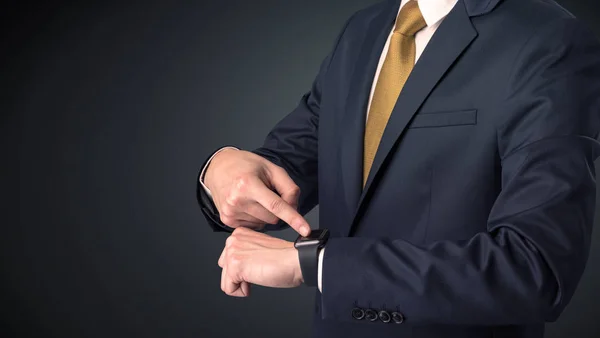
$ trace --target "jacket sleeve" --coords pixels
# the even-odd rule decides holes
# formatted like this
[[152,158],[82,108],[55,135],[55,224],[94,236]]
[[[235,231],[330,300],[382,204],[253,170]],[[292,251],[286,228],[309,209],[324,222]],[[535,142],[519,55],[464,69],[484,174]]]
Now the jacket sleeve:
[[233,232],[234,229],[226,225],[220,220],[220,216],[211,196],[205,190],[201,183],[202,178],[201,176],[212,158],[212,156],[225,147],[221,147],[210,154],[206,159],[202,165],[197,177],[196,184],[196,195],[200,208],[206,219],[209,225],[214,232]]
[[[334,238],[329,241],[324,254],[323,273],[322,316],[326,319],[352,321],[352,309],[358,304],[386,307],[404,315],[405,322],[410,324],[509,325],[556,320],[571,298],[583,272],[588,255],[594,214],[596,190],[594,160],[599,156],[600,148],[598,141],[600,106],[600,46],[592,34],[573,19],[563,19],[545,25],[534,34],[518,55],[507,89],[501,119],[497,125],[498,151],[501,162],[501,190],[491,211],[484,231],[468,239],[458,241],[444,240],[420,246],[400,239]],[[362,320],[370,325],[384,325],[381,321],[370,322]]]
[[[301,215],[305,215],[318,204],[318,131],[320,107],[322,92],[322,83],[327,75],[330,62],[352,18],[352,16],[346,23],[336,40],[332,51],[322,62],[318,73],[309,92],[304,95],[295,109],[276,124],[267,136],[262,146],[251,151],[256,154],[283,168],[299,187],[301,192],[298,204],[298,210]],[[197,179],[197,199],[210,227],[215,231],[232,231],[233,229],[223,224],[212,200],[202,188]],[[288,225],[282,221],[274,225],[267,224],[264,230],[278,230],[286,228]]]

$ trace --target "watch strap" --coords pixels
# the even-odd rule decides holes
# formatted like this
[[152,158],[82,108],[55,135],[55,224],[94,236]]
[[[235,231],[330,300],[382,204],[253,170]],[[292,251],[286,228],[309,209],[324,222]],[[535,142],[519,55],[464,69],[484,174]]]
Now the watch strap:
[[310,286],[316,287],[318,284],[318,254],[322,246],[318,245],[313,245],[309,246],[301,246],[297,248],[298,253],[299,257],[300,267],[302,272],[305,285]]

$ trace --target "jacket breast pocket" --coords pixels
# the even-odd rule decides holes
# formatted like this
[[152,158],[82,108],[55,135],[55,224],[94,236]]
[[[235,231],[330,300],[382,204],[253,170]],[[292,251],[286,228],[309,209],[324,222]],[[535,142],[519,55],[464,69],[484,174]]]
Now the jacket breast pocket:
[[469,125],[473,125],[477,123],[477,109],[468,109],[464,110],[445,111],[433,112],[421,112],[415,115],[408,127],[409,128],[418,128],[441,127],[452,126]]

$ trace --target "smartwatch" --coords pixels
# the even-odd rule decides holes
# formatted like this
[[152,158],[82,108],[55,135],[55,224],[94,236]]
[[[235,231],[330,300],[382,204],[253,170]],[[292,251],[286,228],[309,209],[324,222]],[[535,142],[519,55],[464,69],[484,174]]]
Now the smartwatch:
[[318,280],[318,255],[319,251],[326,243],[329,237],[329,233],[328,229],[320,229],[311,231],[310,235],[305,237],[300,235],[295,241],[294,246],[298,252],[300,267],[303,275],[304,283],[308,286],[317,286]]

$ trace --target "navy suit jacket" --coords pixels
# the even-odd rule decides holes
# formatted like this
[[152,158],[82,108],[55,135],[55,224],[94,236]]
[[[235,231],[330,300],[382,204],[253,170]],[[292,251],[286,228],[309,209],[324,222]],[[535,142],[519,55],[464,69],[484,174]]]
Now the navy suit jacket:
[[[439,27],[416,64],[399,97],[381,141],[365,189],[361,181],[365,117],[370,89],[383,46],[393,25],[401,0],[388,0],[358,12],[349,19],[321,67],[313,85],[296,108],[273,128],[262,147],[253,151],[285,169],[301,189],[299,211],[304,214],[320,204],[320,225],[332,231],[324,256],[322,294],[317,291],[314,332],[317,337],[543,337],[544,322],[556,320],[570,300],[583,273],[588,254],[594,214],[596,190],[594,161],[600,153],[597,140],[600,127],[600,45],[592,33],[563,8],[549,0],[460,0]],[[224,230],[218,214],[201,188],[197,195],[211,226],[218,231]],[[367,309],[402,315],[400,325],[379,316],[358,318]]]

